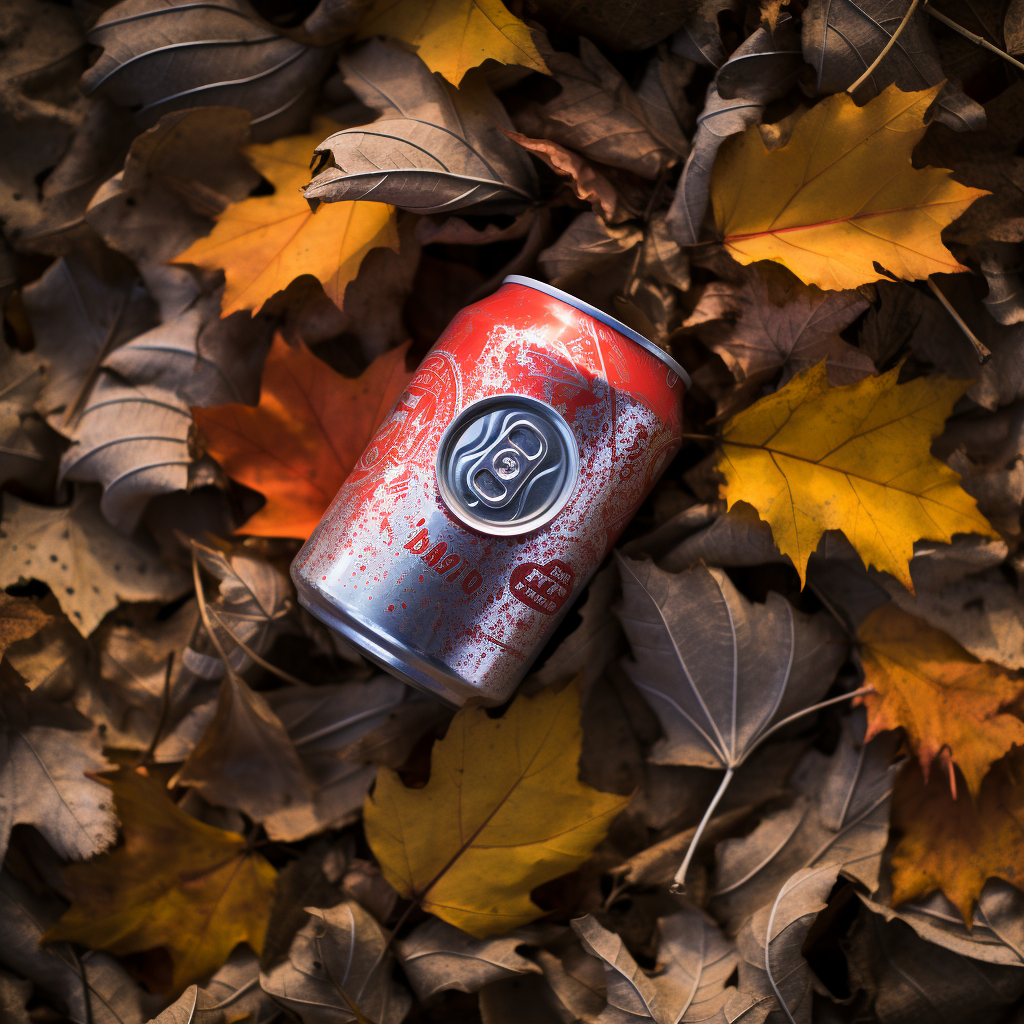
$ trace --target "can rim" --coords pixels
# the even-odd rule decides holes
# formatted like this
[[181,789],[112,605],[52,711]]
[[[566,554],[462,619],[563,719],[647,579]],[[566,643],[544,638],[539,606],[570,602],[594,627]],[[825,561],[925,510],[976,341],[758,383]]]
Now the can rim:
[[522,275],[508,275],[503,279],[502,284],[514,283],[540,291],[560,300],[612,328],[638,344],[661,361],[679,376],[688,391],[691,387],[691,380],[684,368],[670,355],[650,340],[609,314],[565,291],[541,281]]

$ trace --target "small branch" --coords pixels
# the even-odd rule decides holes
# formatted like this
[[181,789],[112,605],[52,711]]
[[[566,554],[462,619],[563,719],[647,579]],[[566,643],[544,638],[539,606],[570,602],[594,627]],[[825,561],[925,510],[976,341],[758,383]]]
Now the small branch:
[[227,625],[215,609],[211,607],[207,610],[215,618],[217,623],[237,646],[257,664],[272,674],[293,685],[301,687],[309,687],[311,684],[283,670],[276,667],[264,659],[237,636]]
[[735,765],[727,770],[714,797],[708,806],[699,824],[670,887],[671,892],[678,895],[686,894],[685,881],[687,872],[700,840],[714,811],[732,780],[735,770]]
[[909,22],[921,0],[913,0],[902,20],[881,51],[856,81],[846,89],[847,93],[852,95],[874,72],[889,52]]
[[930,276],[927,280],[928,286],[957,324],[960,329],[974,348],[980,364],[985,366],[992,358],[992,353],[976,336],[960,316],[946,297],[940,290]]
[[165,673],[160,714],[157,725],[148,748],[141,756],[136,767],[142,766],[153,756],[164,729],[170,708],[170,687],[174,658],[173,650],[168,656]]
[[924,11],[932,17],[969,40],[977,46],[987,50],[1013,65],[1019,69],[1024,71],[1024,64],[983,38],[971,32],[933,8],[926,2],[923,7]]

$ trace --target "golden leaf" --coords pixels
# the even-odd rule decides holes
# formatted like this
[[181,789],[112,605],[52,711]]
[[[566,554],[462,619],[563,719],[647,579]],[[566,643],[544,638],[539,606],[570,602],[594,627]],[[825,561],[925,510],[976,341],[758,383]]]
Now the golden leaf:
[[926,279],[930,274],[966,271],[941,242],[940,232],[986,191],[957,184],[947,169],[912,167],[911,152],[926,130],[925,114],[942,85],[916,92],[902,92],[893,84],[861,108],[844,92],[820,101],[798,121],[786,146],[767,150],[757,124],[723,143],[712,176],[711,195],[716,225],[728,251],[743,265],[766,259],[784,264],[805,282],[826,289],[845,289],[888,277],[876,265],[904,280]]
[[944,780],[934,777],[927,785],[917,764],[908,765],[898,778],[893,797],[892,826],[902,835],[892,858],[893,906],[940,889],[956,905],[970,928],[974,901],[978,899],[988,877],[999,877],[1019,887],[1024,886],[1024,845],[1021,841],[1021,821],[1024,816],[1024,787],[1019,780],[1024,772],[1024,750],[1019,749],[995,765],[983,781],[977,802],[963,797],[954,800]]
[[498,0],[376,0],[359,29],[358,40],[380,35],[397,39],[416,47],[417,54],[433,72],[437,72],[457,87],[467,72],[489,58],[504,64],[515,64],[545,73],[548,69],[531,36],[529,28]]
[[374,792],[366,800],[364,815],[366,836],[387,880],[406,898],[421,900],[424,909],[479,938],[501,933],[538,918],[544,912],[529,898],[532,888],[575,869],[605,836],[611,820],[628,802],[629,798],[597,791],[577,780],[582,733],[579,718],[579,680],[556,693],[549,687],[534,697],[518,696],[502,719],[491,719],[483,708],[462,708],[454,718],[444,739],[434,745],[429,783],[421,789],[407,789],[393,770],[379,768]]
[[44,937],[46,941],[69,941],[123,955],[166,946],[173,962],[172,990],[176,993],[220,967],[237,944],[246,941],[256,953],[261,953],[277,877],[274,868],[260,855],[249,850],[243,836],[209,826],[178,809],[159,780],[124,767],[104,782],[111,787],[124,834],[124,845],[87,863],[64,869],[73,894],[72,905]]
[[310,160],[318,143],[341,126],[322,119],[315,122],[313,134],[286,137],[265,145],[250,145],[244,151],[257,170],[275,186],[274,195],[251,197],[229,205],[216,219],[216,225],[208,236],[199,239],[169,262],[194,265],[210,270],[224,269],[226,283],[222,304],[222,317],[242,309],[256,311],[272,296],[303,274],[317,277],[328,296],[340,309],[347,284],[354,280],[364,257],[373,247],[399,248],[394,208],[382,203],[359,201],[320,204],[314,213],[300,191],[308,181]]
[[718,464],[726,479],[722,492],[730,508],[739,501],[747,501],[770,526],[778,549],[791,557],[803,584],[808,560],[826,529],[842,530],[866,564],[891,574],[912,591],[909,563],[916,539],[949,542],[957,532],[999,536],[977,509],[975,500],[959,487],[960,476],[930,453],[930,446],[970,382],[928,376],[897,385],[899,369],[840,388],[828,385],[824,360],[729,420],[722,433],[722,455]]
[[1024,721],[1001,711],[1024,691],[1024,681],[1000,665],[979,661],[951,637],[890,603],[870,612],[858,631],[866,684],[876,691],[863,697],[868,713],[867,741],[882,731],[903,727],[927,780],[932,761],[942,753],[962,771],[972,796],[977,797],[982,780],[991,765],[1006,754],[1014,744],[1024,745]]

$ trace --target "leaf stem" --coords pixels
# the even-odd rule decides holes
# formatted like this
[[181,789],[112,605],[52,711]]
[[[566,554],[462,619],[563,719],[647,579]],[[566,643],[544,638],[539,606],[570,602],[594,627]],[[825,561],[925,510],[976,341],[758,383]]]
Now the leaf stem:
[[688,847],[686,853],[670,887],[670,891],[677,895],[686,894],[685,877],[700,840],[710,820],[713,813],[733,778],[737,766],[727,768],[715,795],[709,804],[700,822]]
[[755,743],[751,744],[750,751],[761,744],[765,739],[773,733],[796,720],[806,715],[823,708],[859,696],[876,692],[873,686],[859,688],[853,691],[817,703],[792,714],[781,720],[758,737]]
[[1021,70],[1024,70],[1024,64],[982,37],[971,32],[930,6],[926,1],[922,9],[929,15],[969,40],[976,45],[993,53]]
[[953,319],[974,348],[980,364],[985,366],[992,358],[992,353],[975,335],[954,308],[948,299],[941,291],[930,276],[926,281],[930,289]]
[[273,665],[258,654],[237,636],[227,625],[212,606],[208,611],[232,641],[250,658],[262,668],[285,681],[293,685],[301,687],[310,687],[311,684]]
[[889,52],[909,22],[921,0],[912,0],[910,5],[902,20],[888,41],[876,57],[855,82],[846,89],[847,93],[851,95],[871,76]]
[[232,679],[237,679],[224,648],[214,630],[210,618],[202,585],[196,548],[193,540],[192,545],[192,566],[194,586],[201,618],[207,633],[215,647],[225,667],[227,675]]

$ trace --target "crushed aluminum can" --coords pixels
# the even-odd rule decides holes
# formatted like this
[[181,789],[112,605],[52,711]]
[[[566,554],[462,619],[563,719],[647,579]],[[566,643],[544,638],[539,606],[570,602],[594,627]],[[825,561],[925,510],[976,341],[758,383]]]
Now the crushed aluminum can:
[[491,705],[506,701],[680,447],[682,394],[690,382],[684,370],[665,352],[612,317],[558,289],[525,277],[509,276],[496,293],[460,312],[437,341],[291,566],[301,604],[394,675],[459,707],[470,697]]

